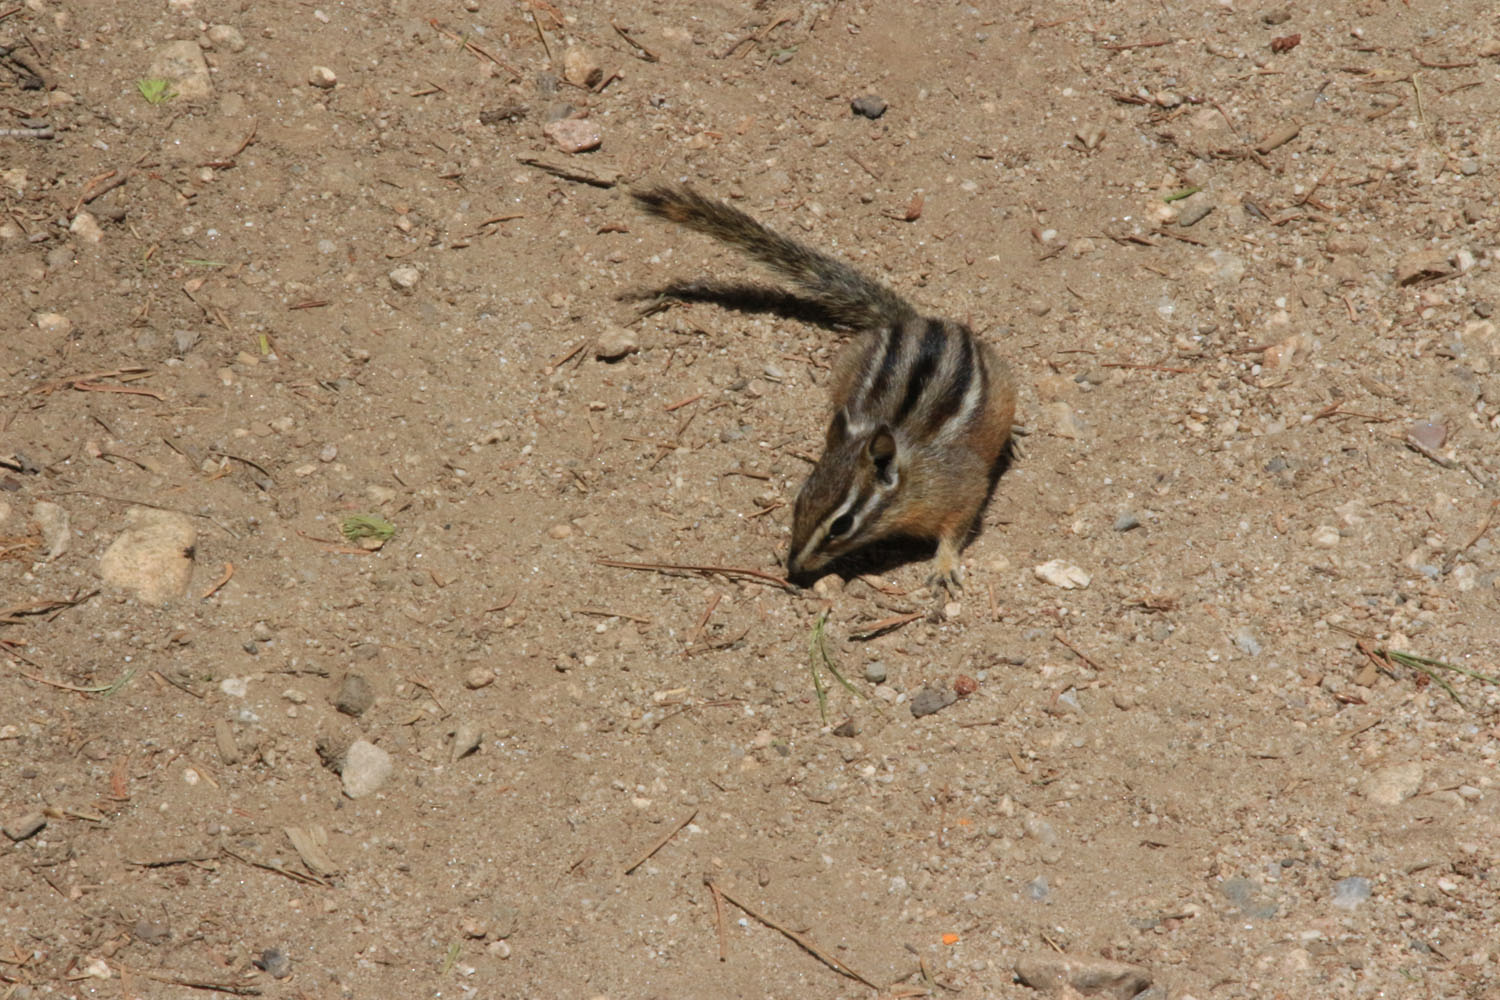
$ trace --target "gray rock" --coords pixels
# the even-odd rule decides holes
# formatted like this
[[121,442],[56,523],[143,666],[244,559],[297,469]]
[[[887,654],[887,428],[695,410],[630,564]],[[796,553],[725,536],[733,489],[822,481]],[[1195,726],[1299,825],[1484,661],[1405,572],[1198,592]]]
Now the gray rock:
[[1141,522],[1139,517],[1134,511],[1127,511],[1121,513],[1114,522],[1113,529],[1117,532],[1127,532],[1140,526]]
[[1019,958],[1014,965],[1015,975],[1023,984],[1036,989],[1057,993],[1067,988],[1085,994],[1103,995],[1121,1000],[1129,1000],[1152,985],[1151,973],[1143,967],[1099,958],[1070,956],[1055,954],[1038,954]]
[[370,708],[374,701],[375,694],[371,685],[362,675],[348,674],[344,678],[340,688],[334,700],[335,707],[341,713],[357,718]]
[[142,918],[133,925],[130,935],[136,940],[149,945],[159,945],[167,942],[170,938],[171,934],[169,925],[163,921],[159,921]]
[[871,94],[854,98],[851,102],[851,109],[853,113],[872,120],[880,118],[888,108],[887,102],[879,96]]
[[344,792],[350,799],[358,799],[372,794],[385,784],[393,770],[393,760],[386,751],[365,740],[357,740],[349,746],[344,755],[341,775]]
[[924,687],[913,695],[908,703],[913,717],[918,718],[935,713],[955,703],[958,699],[957,694],[951,690],[928,687]]
[[1184,227],[1195,225],[1214,209],[1215,205],[1211,197],[1205,192],[1200,191],[1182,200],[1179,205],[1177,219],[1178,224]]
[[283,979],[291,975],[291,961],[286,952],[278,948],[265,949],[258,958],[252,959],[252,964],[268,973],[275,979]]
[[1335,883],[1331,899],[1332,905],[1338,908],[1350,911],[1355,910],[1371,897],[1372,887],[1370,880],[1360,876],[1349,876]]
[[872,684],[880,684],[886,681],[888,674],[886,665],[881,661],[870,661],[865,667],[864,672],[865,679]]
[[1242,917],[1250,919],[1271,919],[1278,914],[1278,905],[1274,902],[1262,898],[1260,884],[1245,878],[1232,878],[1225,881],[1220,887],[1221,892]]
[[1262,651],[1262,646],[1254,631],[1248,626],[1241,626],[1232,633],[1232,640],[1235,646],[1244,654],[1252,657],[1259,656]]

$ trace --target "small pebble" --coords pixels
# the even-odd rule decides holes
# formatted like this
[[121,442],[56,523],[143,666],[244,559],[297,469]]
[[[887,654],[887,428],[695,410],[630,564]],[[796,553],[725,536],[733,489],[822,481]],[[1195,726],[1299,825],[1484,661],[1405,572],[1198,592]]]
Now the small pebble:
[[333,89],[337,83],[337,77],[333,70],[325,66],[313,66],[309,72],[308,81],[309,85],[319,89]]
[[1418,250],[1406,254],[1399,258],[1394,269],[1394,278],[1397,284],[1404,286],[1431,279],[1447,277],[1454,271],[1446,252],[1439,250]]
[[588,151],[598,148],[602,143],[602,133],[597,125],[586,119],[565,119],[551,122],[544,126],[543,131],[563,152],[574,154]]
[[21,842],[39,833],[47,824],[46,816],[40,812],[30,812],[6,824],[1,828],[6,836],[14,842]]
[[77,236],[86,243],[98,244],[103,240],[103,232],[95,216],[88,211],[80,211],[73,219],[69,227],[70,232]]
[[952,691],[938,688],[924,687],[911,697],[909,705],[913,718],[919,718],[936,713],[953,704],[958,700],[958,695]]
[[1017,958],[1013,969],[1016,979],[1025,985],[1053,996],[1066,994],[1120,998],[1131,998],[1143,993],[1152,985],[1152,974],[1144,967],[1102,958],[1066,955],[1048,952]]
[[960,698],[966,698],[978,692],[980,685],[977,679],[965,674],[961,674],[955,679],[953,687],[955,694]]
[[465,677],[465,686],[472,690],[476,690],[485,687],[494,682],[495,678],[494,672],[486,667],[474,667],[468,671]]
[[563,57],[563,78],[578,87],[593,88],[603,79],[603,70],[584,47],[574,45],[567,48]]
[[336,445],[330,443],[325,445],[320,451],[318,457],[321,462],[328,463],[332,462],[338,457],[338,449]]
[[509,959],[512,953],[511,945],[505,939],[500,939],[488,943],[485,949],[487,953],[502,960]]
[[252,964],[266,972],[276,979],[283,979],[291,975],[291,961],[286,952],[278,948],[265,949],[258,958],[252,960]]
[[1042,581],[1066,590],[1087,588],[1091,581],[1091,575],[1077,566],[1055,559],[1032,568],[1034,575]]
[[34,319],[35,324],[41,332],[50,336],[65,337],[72,331],[72,322],[64,315],[59,313],[47,312],[35,314]]
[[865,679],[872,684],[881,684],[886,681],[888,674],[887,666],[884,662],[876,660],[870,662],[865,666],[864,673]]
[[1262,646],[1253,630],[1248,626],[1241,626],[1233,632],[1232,639],[1234,645],[1247,656],[1259,656],[1262,650]]
[[851,102],[851,109],[853,113],[872,120],[880,118],[885,112],[888,106],[886,101],[879,96],[871,94],[854,98]]
[[1372,893],[1372,884],[1369,879],[1358,876],[1350,876],[1335,883],[1331,899],[1332,905],[1341,909],[1353,911],[1370,898]]
[[1141,522],[1138,514],[1132,511],[1127,511],[1120,514],[1115,521],[1113,525],[1113,530],[1121,533],[1130,531],[1140,526]]
[[162,921],[143,918],[136,921],[131,930],[131,936],[136,940],[149,945],[157,945],[167,942],[170,938],[170,926]]
[[224,24],[217,24],[209,27],[205,34],[213,46],[225,48],[234,53],[242,52],[246,47],[246,42],[240,31],[232,25]]
[[1417,794],[1424,778],[1424,768],[1419,761],[1381,767],[1367,775],[1361,783],[1361,791],[1368,800],[1376,805],[1392,807]]
[[392,287],[398,291],[409,294],[416,288],[421,278],[421,273],[416,267],[409,265],[404,265],[395,268],[389,272],[388,278]]
[[571,537],[574,532],[573,526],[565,524],[557,524],[548,529],[548,536],[557,540],[562,540]]
[[1337,528],[1330,525],[1321,525],[1314,530],[1311,541],[1314,546],[1322,548],[1332,548],[1339,545],[1341,537]]
[[639,343],[634,333],[625,327],[610,326],[600,334],[596,342],[595,351],[596,358],[607,361],[617,361],[639,350]]
[[359,717],[372,706],[375,698],[374,690],[366,678],[358,674],[347,674],[342,681],[341,686],[334,700],[334,705],[339,712],[352,717]]
[[358,740],[350,745],[345,755],[341,776],[344,792],[351,799],[357,799],[371,794],[384,785],[393,771],[393,762],[389,753],[366,740]]
[[468,722],[458,724],[454,732],[450,760],[455,762],[476,751],[483,742],[483,731],[475,724]]
[[1211,197],[1205,192],[1200,191],[1179,202],[1178,206],[1177,223],[1185,228],[1194,225],[1205,217],[1213,210],[1215,206]]
[[1422,449],[1430,452],[1434,452],[1442,448],[1446,441],[1448,433],[1445,423],[1438,421],[1425,420],[1415,422],[1409,426],[1407,433],[1409,438]]

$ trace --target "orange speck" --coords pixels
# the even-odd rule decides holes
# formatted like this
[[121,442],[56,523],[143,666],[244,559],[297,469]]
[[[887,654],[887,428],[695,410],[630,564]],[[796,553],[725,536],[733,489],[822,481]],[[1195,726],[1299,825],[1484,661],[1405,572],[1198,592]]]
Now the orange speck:
[[973,820],[970,818],[965,817],[957,819],[957,825],[964,827],[973,825]]
[[955,945],[960,939],[960,935],[956,933],[946,933],[942,935],[942,943],[945,945]]

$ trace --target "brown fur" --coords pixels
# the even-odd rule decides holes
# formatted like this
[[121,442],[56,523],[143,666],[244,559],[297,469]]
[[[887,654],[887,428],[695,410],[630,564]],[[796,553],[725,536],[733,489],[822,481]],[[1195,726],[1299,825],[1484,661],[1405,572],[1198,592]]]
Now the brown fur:
[[[634,193],[643,210],[703,233],[736,248],[795,283],[832,321],[862,330],[837,358],[830,389],[834,411],[821,458],[801,489],[795,503],[788,568],[793,578],[813,576],[847,554],[897,536],[937,542],[935,583],[958,587],[958,552],[988,495],[993,471],[1008,440],[1015,407],[1014,382],[1006,362],[959,324],[924,319],[897,293],[846,264],[774,232],[737,209],[682,187],[660,187]],[[974,411],[968,401],[976,382],[984,394],[983,410]]]

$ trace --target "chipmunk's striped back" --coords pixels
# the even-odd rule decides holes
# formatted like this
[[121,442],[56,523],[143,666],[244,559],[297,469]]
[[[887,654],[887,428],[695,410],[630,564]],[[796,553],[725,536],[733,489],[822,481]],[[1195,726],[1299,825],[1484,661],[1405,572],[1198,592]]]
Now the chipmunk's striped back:
[[634,195],[644,209],[732,245],[792,281],[834,321],[862,329],[837,362],[831,398],[836,409],[827,431],[824,453],[797,496],[788,568],[793,579],[815,576],[840,558],[885,539],[905,536],[938,541],[936,582],[957,588],[957,554],[988,493],[992,472],[1008,438],[1014,410],[1014,385],[1007,366],[962,323],[924,316],[894,291],[845,264],[772,231],[738,210],[685,188],[660,187]]

